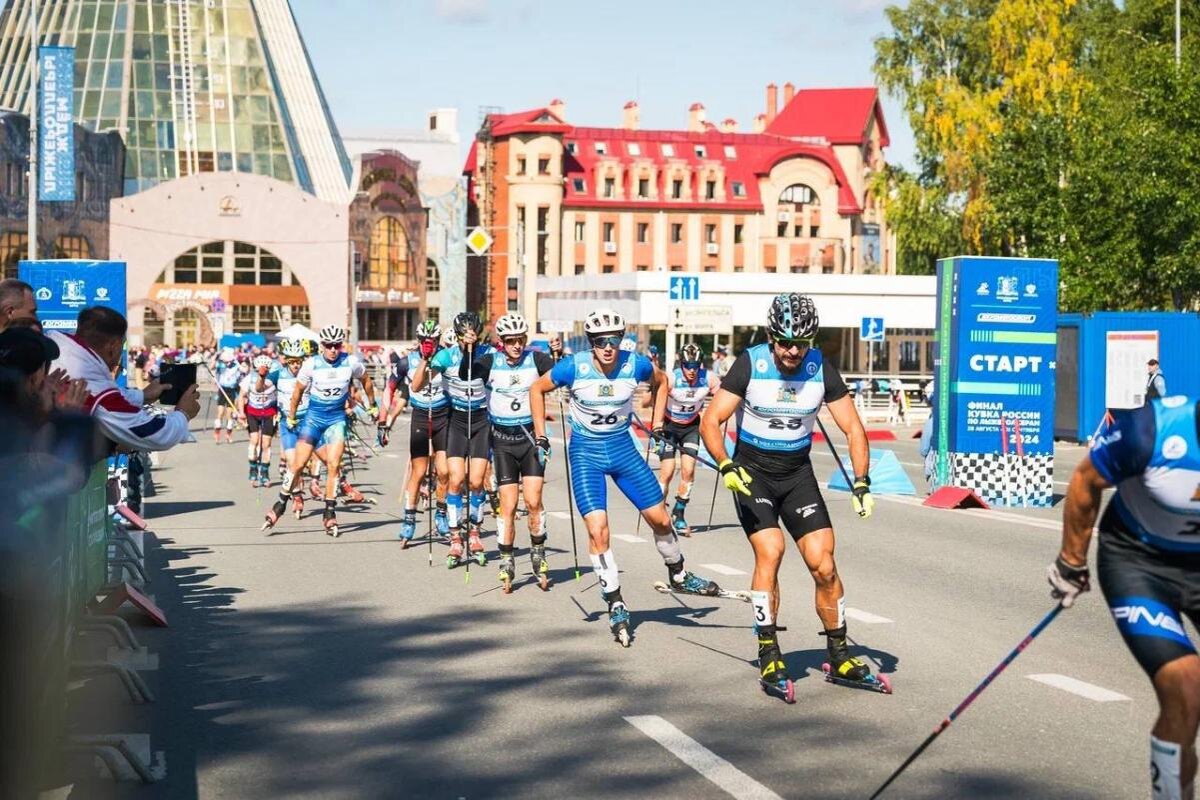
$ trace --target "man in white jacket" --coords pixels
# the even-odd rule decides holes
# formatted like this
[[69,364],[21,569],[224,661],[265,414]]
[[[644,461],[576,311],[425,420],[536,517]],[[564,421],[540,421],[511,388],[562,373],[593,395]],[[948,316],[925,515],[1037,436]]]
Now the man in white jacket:
[[166,413],[154,412],[143,407],[144,403],[156,401],[166,387],[156,382],[144,390],[118,388],[112,372],[120,362],[127,329],[127,321],[121,314],[105,306],[83,309],[78,316],[76,333],[69,335],[54,331],[48,334],[59,347],[60,355],[52,366],[64,369],[70,378],[87,380],[88,399],[85,408],[97,421],[105,435],[119,446],[132,450],[155,451],[165,450],[189,439],[188,422],[200,412],[197,388],[194,384],[184,392],[174,410]]

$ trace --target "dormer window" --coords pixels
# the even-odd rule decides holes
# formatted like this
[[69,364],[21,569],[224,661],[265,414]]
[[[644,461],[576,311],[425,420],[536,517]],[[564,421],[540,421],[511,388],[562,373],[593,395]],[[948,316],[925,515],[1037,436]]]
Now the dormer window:
[[706,158],[706,147],[703,145],[695,145],[695,153],[696,157],[702,159]]
[[736,148],[732,145],[725,145],[723,150],[725,158],[732,160],[737,158]]
[[732,182],[732,186],[733,196],[743,198],[747,195],[746,194],[744,183],[735,181],[736,182]]
[[607,146],[605,142],[596,141],[594,145],[596,153],[600,155],[605,155],[607,152]]
[[567,142],[566,149],[569,154],[574,155],[577,153],[577,142]]
[[661,152],[664,157],[670,158],[675,156],[675,152],[674,148],[672,144],[665,143],[661,145]]
[[640,156],[641,154],[640,145],[635,142],[631,142],[627,144],[627,151],[630,156]]
[[581,178],[573,178],[573,188],[576,193],[586,193],[586,183],[585,179]]

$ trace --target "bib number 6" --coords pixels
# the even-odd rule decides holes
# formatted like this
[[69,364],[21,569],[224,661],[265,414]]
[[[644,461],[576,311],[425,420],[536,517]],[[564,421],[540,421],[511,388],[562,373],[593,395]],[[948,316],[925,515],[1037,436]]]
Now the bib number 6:
[[592,412],[591,426],[614,425],[618,423],[619,418],[618,414],[614,413],[606,415]]

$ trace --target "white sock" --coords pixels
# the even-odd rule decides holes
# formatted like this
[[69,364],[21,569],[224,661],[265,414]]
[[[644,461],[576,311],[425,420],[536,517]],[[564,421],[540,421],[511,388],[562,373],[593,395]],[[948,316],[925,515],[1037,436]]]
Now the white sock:
[[760,628],[762,627],[774,625],[774,621],[771,606],[771,593],[766,591],[761,591],[751,590],[750,593],[752,607],[756,626]]
[[602,592],[606,594],[611,594],[620,588],[619,570],[616,563],[612,548],[600,554],[589,554],[595,573],[599,579]]
[[1151,735],[1150,739],[1151,755],[1152,800],[1189,800],[1193,797],[1192,786],[1183,787],[1181,783],[1181,756],[1182,748],[1180,744],[1165,741]]

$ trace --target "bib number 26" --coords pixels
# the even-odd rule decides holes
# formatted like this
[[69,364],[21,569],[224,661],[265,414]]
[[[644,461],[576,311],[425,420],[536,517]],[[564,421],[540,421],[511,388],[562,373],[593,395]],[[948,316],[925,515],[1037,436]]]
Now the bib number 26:
[[593,412],[590,413],[592,417],[591,422],[592,426],[614,425],[618,423],[619,419],[619,415],[615,413],[605,415]]

